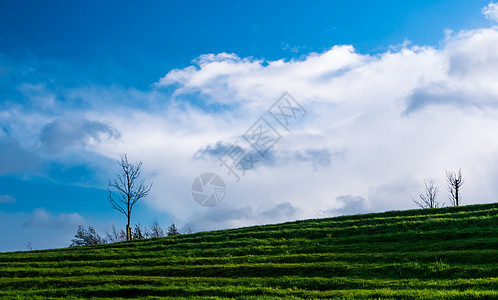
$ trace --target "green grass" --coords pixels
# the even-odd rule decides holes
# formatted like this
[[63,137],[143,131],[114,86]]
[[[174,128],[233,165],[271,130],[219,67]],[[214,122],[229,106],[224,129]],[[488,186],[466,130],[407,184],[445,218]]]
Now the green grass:
[[185,299],[195,297],[203,299],[239,298],[244,299],[448,299],[498,299],[498,203],[428,210],[413,210],[299,221],[279,224],[191,234],[165,238],[93,246],[24,252],[0,253],[0,297],[14,299],[81,298],[166,298]]

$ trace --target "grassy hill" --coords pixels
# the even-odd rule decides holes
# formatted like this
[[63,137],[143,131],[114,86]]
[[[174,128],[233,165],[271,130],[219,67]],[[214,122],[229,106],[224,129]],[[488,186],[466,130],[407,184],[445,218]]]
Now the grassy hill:
[[401,211],[301,221],[280,224],[192,234],[165,238],[104,245],[26,252],[0,253],[0,297],[21,299],[69,297],[152,297],[168,297],[189,298],[195,296],[208,299],[237,297],[250,299],[269,298],[342,298],[441,299],[498,298],[498,203],[453,208]]

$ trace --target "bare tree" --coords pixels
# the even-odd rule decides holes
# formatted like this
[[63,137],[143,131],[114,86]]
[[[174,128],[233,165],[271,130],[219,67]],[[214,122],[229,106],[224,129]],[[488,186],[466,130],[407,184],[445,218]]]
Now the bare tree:
[[[116,178],[112,183],[109,179],[109,185],[108,189],[109,195],[109,201],[114,209],[122,213],[127,217],[126,234],[126,240],[128,241],[132,240],[132,229],[130,225],[132,212],[134,205],[142,198],[146,197],[151,190],[152,184],[146,184],[145,179],[139,180],[141,173],[142,162],[138,162],[134,164],[128,162],[127,154],[123,152],[118,162],[121,168],[121,173],[116,174]],[[109,187],[114,188],[119,195],[117,198],[114,198],[112,192]]]
[[157,219],[154,219],[152,224],[149,225],[150,228],[149,235],[151,238],[158,237],[164,237],[165,235],[163,229],[161,228]]
[[33,251],[33,247],[31,242],[27,242],[25,245],[29,251]]
[[126,235],[124,231],[122,229],[119,233],[117,230],[114,223],[113,222],[110,234],[108,231],[106,234],[107,240],[111,243],[120,242],[126,240]]
[[436,200],[439,189],[436,185],[434,179],[425,179],[424,184],[425,182],[425,188],[424,193],[419,193],[419,196],[420,200],[418,201],[412,198],[412,199],[419,207],[423,209],[428,208],[437,208],[442,206],[441,203],[440,203]]
[[461,169],[459,169],[458,173],[456,172],[450,171],[446,171],[447,183],[447,184],[449,195],[450,202],[452,206],[458,206],[461,204],[461,200],[460,189],[463,184],[463,179]]

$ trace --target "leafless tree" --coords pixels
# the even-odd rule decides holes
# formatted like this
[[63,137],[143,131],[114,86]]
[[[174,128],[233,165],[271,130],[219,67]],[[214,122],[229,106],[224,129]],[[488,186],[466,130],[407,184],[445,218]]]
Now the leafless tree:
[[119,242],[124,241],[126,240],[126,236],[125,231],[121,230],[119,233],[114,224],[113,222],[110,234],[108,231],[106,234],[106,239],[111,243]]
[[458,173],[456,172],[450,171],[446,171],[447,183],[447,184],[449,195],[450,202],[452,206],[458,206],[461,204],[461,200],[460,189],[463,184],[463,179],[461,169],[459,169]]
[[[109,179],[109,185],[108,189],[109,195],[108,199],[114,209],[122,213],[127,217],[126,234],[126,240],[129,241],[133,239],[131,224],[130,226],[132,212],[134,205],[142,198],[146,197],[151,190],[152,184],[146,184],[144,179],[140,180],[142,162],[133,163],[129,163],[126,153],[122,153],[118,162],[121,168],[121,173],[116,173],[116,178],[112,183]],[[115,189],[119,196],[116,199],[109,187]]]
[[436,200],[439,189],[436,185],[434,179],[425,179],[424,184],[425,182],[425,188],[424,193],[419,193],[419,196],[420,200],[418,201],[412,198],[412,199],[419,207],[424,209],[427,208],[437,208],[442,206],[441,203],[440,203]]
[[33,251],[33,247],[31,242],[27,242],[25,245],[29,251]]
[[150,229],[149,234],[151,238],[158,237],[164,237],[165,235],[163,229],[161,228],[157,219],[154,219],[152,223],[149,226]]

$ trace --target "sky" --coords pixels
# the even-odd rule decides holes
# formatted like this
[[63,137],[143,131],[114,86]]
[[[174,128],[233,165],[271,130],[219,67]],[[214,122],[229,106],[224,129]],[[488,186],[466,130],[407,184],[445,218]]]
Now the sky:
[[[127,219],[108,204],[107,182],[120,170],[116,160],[126,152],[131,162],[143,161],[142,176],[154,184],[149,196],[141,200],[133,210],[132,223],[146,225],[157,219],[164,228],[173,222],[182,230],[202,231],[360,213],[417,208],[411,199],[424,189],[424,180],[433,177],[440,190],[439,200],[449,206],[444,172],[461,169],[465,180],[462,190],[463,204],[496,202],[498,163],[498,4],[486,1],[313,1],[150,1],[143,5],[133,2],[5,1],[0,1],[0,226],[2,233],[0,251],[26,250],[28,242],[35,250],[68,246],[79,225],[92,226],[102,235],[113,226],[124,227]],[[200,174],[217,173],[227,189],[219,204],[208,208],[198,204],[192,196],[193,183]],[[249,167],[236,170],[220,162],[234,149],[252,158]],[[268,128],[265,144],[256,144],[254,138]]]

